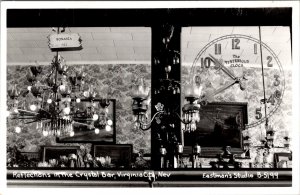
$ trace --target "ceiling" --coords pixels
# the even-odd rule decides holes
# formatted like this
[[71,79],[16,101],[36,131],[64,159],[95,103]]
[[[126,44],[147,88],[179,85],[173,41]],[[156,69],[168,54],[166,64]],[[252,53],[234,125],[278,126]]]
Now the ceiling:
[[[61,53],[67,63],[71,64],[102,63],[145,63],[150,64],[151,60],[151,27],[71,27],[66,29],[66,32],[78,33],[81,36],[83,49],[79,51],[66,51]],[[27,64],[50,64],[54,54],[48,47],[48,35],[53,33],[51,28],[7,28],[7,59],[8,65]],[[258,27],[183,27],[181,37],[181,54],[182,62],[186,64],[191,64],[200,50],[208,43],[214,39],[225,35],[236,34],[244,34],[259,39],[259,32]],[[281,62],[285,66],[291,63],[290,31],[288,27],[261,27],[261,33],[262,41],[268,45],[279,57]]]
[[[255,39],[259,41],[259,27],[255,26],[237,26],[233,27],[189,27],[183,28],[182,33],[182,41],[181,46],[182,50],[183,62],[188,63],[192,63],[199,52],[203,48],[210,42],[214,40],[223,36],[235,34],[242,35],[246,35]],[[261,41],[267,45],[275,54],[279,59],[283,67],[287,67],[291,66],[291,46],[290,31],[289,27],[277,26],[262,26],[261,29]],[[258,55],[254,55],[253,50],[253,44],[248,43],[252,41],[245,40],[241,40],[239,44],[241,49],[233,52],[231,48],[231,39],[228,40],[217,42],[223,44],[222,54],[217,57],[226,60],[232,59],[232,53],[237,54],[243,57],[243,59],[248,59],[252,65],[260,65],[260,51],[258,47]],[[215,52],[213,45],[210,49],[211,52]],[[263,55],[266,59],[267,52],[264,52]],[[225,43],[228,48],[224,47]]]
[[[116,27],[111,28],[109,27],[77,28],[74,27],[66,29],[66,32],[77,33],[81,36],[83,49],[79,51],[65,51],[60,53],[68,63],[107,63],[129,62],[131,63],[137,61],[150,63],[151,53],[151,29],[143,27],[124,27],[120,28]],[[47,36],[52,33],[53,33],[51,28],[7,28],[7,58],[8,64],[22,64],[38,62],[41,64],[46,63],[50,63],[54,55],[48,47],[48,40]]]

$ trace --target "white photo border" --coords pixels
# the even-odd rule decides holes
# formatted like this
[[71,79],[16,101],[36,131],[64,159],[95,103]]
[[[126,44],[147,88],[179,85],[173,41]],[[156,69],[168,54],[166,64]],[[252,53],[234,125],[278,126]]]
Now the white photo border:
[[[134,1],[114,1],[110,2],[106,1],[102,2],[88,1],[52,1],[24,1],[20,2],[14,1],[1,1],[1,64],[0,71],[1,85],[0,83],[1,101],[0,108],[3,114],[6,108],[6,47],[7,43],[6,26],[6,13],[7,9],[30,9],[34,8],[45,9],[59,8],[84,9],[134,8],[186,8],[237,8],[284,7],[290,7],[293,9],[292,24],[293,47],[292,51],[294,68],[293,75],[293,135],[292,139],[293,143],[293,160],[294,162],[292,187],[277,187],[259,188],[243,187],[209,188],[205,187],[199,188],[173,188],[147,189],[126,189],[126,193],[144,193],[149,194],[158,193],[185,193],[185,194],[198,192],[204,194],[292,194],[299,194],[299,129],[300,125],[299,114],[299,52],[299,1],[206,1],[202,2],[196,1]],[[33,190],[27,187],[25,189],[21,188],[7,188],[6,183],[6,169],[6,160],[2,160],[1,163],[0,193],[7,194],[27,193],[34,194],[79,194],[87,193],[92,194],[99,193],[124,193],[124,189],[98,188],[86,188],[80,189],[76,188],[57,188]],[[0,152],[2,159],[6,159],[6,116],[2,114],[0,122],[2,127]]]

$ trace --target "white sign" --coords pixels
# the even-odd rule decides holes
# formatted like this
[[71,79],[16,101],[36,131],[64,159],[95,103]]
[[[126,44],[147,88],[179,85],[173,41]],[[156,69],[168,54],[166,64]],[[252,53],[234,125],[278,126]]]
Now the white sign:
[[48,37],[49,39],[49,46],[51,50],[59,51],[60,50],[69,50],[67,49],[74,50],[81,50],[82,48],[81,42],[80,35],[76,33],[65,33],[61,34],[52,34]]

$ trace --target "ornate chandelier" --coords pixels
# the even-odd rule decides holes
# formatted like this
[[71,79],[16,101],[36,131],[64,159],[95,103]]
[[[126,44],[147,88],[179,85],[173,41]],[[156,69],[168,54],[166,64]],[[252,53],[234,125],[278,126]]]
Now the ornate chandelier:
[[[44,136],[52,135],[55,136],[74,136],[74,126],[85,126],[90,130],[94,129],[97,135],[102,128],[109,132],[112,128],[113,121],[108,116],[108,107],[111,102],[107,99],[96,98],[98,96],[92,84],[87,89],[85,82],[86,73],[81,69],[76,69],[72,67],[68,67],[63,57],[57,51],[50,65],[44,68],[41,66],[31,66],[26,76],[29,85],[26,90],[18,90],[16,83],[8,91],[8,95],[12,101],[8,101],[8,109],[9,119],[14,119],[26,125],[35,123],[38,131],[42,132]],[[20,133],[22,129],[19,125],[15,123],[15,132]]]
[[[133,85],[132,96],[133,101],[132,108],[134,116],[134,128],[138,128],[143,130],[147,130],[151,128],[151,123],[155,120],[157,124],[160,124],[162,120],[166,120],[170,121],[169,125],[173,126],[171,121],[179,120],[183,123],[183,130],[188,131],[192,131],[196,130],[196,122],[200,122],[200,116],[199,112],[200,108],[200,101],[198,101],[201,95],[202,89],[199,78],[191,77],[190,81],[185,87],[185,98],[186,102],[182,109],[182,118],[179,114],[168,109],[168,105],[165,105],[159,102],[155,107],[156,111],[153,115],[151,119],[148,120],[148,108],[151,100],[150,95],[150,88],[145,85],[143,78],[140,78],[134,87]],[[163,45],[164,43],[163,49],[159,51],[159,52],[154,59],[154,65],[159,65],[164,66],[165,78],[159,80],[158,87],[153,90],[155,94],[159,94],[172,99],[172,95],[176,95],[180,94],[181,84],[179,81],[169,78],[169,73],[170,75],[173,66],[179,64],[180,58],[180,52],[173,50],[168,47],[172,37],[174,28],[175,27],[167,25],[163,27],[162,40]]]
[[[157,123],[161,123],[159,122],[163,116],[174,117],[174,119],[179,119],[184,125],[183,130],[188,131],[196,131],[196,122],[200,122],[200,116],[199,112],[200,108],[200,104],[198,100],[201,94],[202,88],[197,86],[193,79],[186,87],[185,92],[185,98],[187,102],[182,108],[183,114],[182,118],[176,113],[171,113],[166,111],[163,104],[159,103],[155,106],[157,112],[153,116],[151,120],[148,120],[148,115],[147,111],[151,100],[150,95],[150,88],[145,85],[143,78],[140,78],[137,85],[133,86],[132,97],[133,101],[132,108],[134,116],[134,128],[139,128],[143,130],[147,130],[151,128],[151,124],[155,118]],[[176,87],[170,85],[174,94],[175,93],[180,92],[180,83],[176,83]]]

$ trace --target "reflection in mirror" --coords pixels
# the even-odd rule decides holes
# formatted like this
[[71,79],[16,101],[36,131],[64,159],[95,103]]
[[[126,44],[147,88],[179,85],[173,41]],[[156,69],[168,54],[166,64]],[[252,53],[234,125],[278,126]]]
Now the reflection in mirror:
[[[89,150],[92,142],[119,144],[132,144],[134,154],[141,152],[146,155],[150,153],[151,147],[150,131],[142,132],[134,129],[131,92],[133,86],[139,78],[144,78],[146,86],[151,87],[151,29],[143,27],[68,27],[59,33],[72,34],[80,34],[82,49],[75,51],[66,51],[52,52],[47,43],[47,35],[55,33],[51,28],[28,28],[7,28],[8,35],[12,37],[20,37],[15,40],[8,40],[7,87],[8,91],[7,98],[8,114],[7,127],[7,146],[8,150],[7,161],[9,167],[17,166],[21,167],[36,166],[35,162],[30,164],[30,159],[38,159],[42,146],[63,146],[67,141],[69,146],[81,146]],[[54,67],[59,67],[58,86],[59,99],[64,100],[62,107],[53,106],[52,108],[59,108],[63,112],[57,112],[57,116],[61,114],[68,115],[73,130],[71,134],[57,138],[42,130],[41,125],[32,124],[25,124],[31,117],[42,116],[39,112],[44,105],[51,105],[55,94],[42,96],[44,91],[39,89],[44,85],[56,86],[51,82],[55,80],[55,74],[49,77]],[[90,124],[80,125],[83,117],[91,119]],[[109,100],[109,105],[102,107],[100,100]],[[14,114],[19,114],[22,120],[13,120]],[[58,121],[53,127],[59,125],[63,128],[65,127],[63,122]],[[26,117],[22,111],[24,105],[28,111]],[[9,52],[22,49],[22,53]],[[26,38],[30,37],[30,44]],[[39,87],[32,87],[38,83]],[[25,164],[24,158],[29,160]],[[48,116],[46,111],[43,116]],[[69,102],[69,91],[71,100]],[[88,99],[93,101],[83,101]],[[96,109],[95,114],[92,109]]]
[[[216,115],[210,118],[210,113],[205,112],[211,103],[217,103],[221,105],[223,103],[235,105],[237,103],[243,103],[247,104],[247,123],[240,128],[242,133],[238,143],[247,144],[243,146],[245,154],[254,153],[251,158],[255,156],[255,147],[280,148],[284,148],[284,142],[290,138],[284,135],[291,130],[291,120],[290,109],[291,107],[292,77],[286,75],[291,75],[292,66],[291,57],[291,51],[290,28],[286,26],[249,26],[245,27],[239,26],[207,27],[194,26],[182,28],[181,42],[182,64],[181,81],[182,79],[182,91],[187,87],[191,75],[201,80],[202,92],[200,100],[201,105],[200,112],[200,122],[197,122],[197,127],[195,131],[188,131],[184,132],[185,138],[185,145],[193,145],[192,140],[202,134],[201,140],[207,136],[211,137],[208,131],[202,131],[206,124],[210,124],[212,127],[225,126]],[[230,145],[234,149],[236,143],[227,143],[228,140],[222,140],[221,142],[216,139],[209,140],[205,139],[198,145],[215,148],[221,147],[222,143]],[[218,107],[212,112],[217,113],[222,113],[222,107]],[[180,102],[185,103],[183,95]]]

